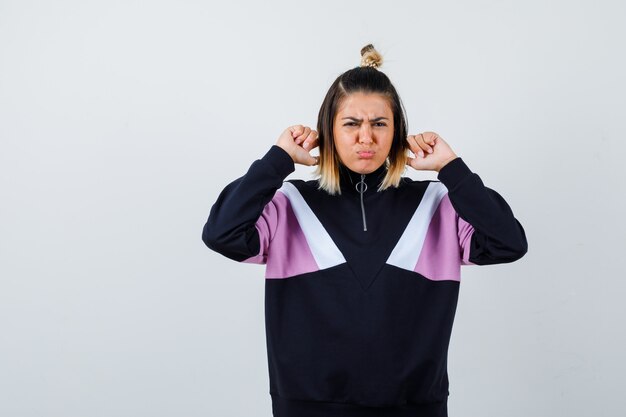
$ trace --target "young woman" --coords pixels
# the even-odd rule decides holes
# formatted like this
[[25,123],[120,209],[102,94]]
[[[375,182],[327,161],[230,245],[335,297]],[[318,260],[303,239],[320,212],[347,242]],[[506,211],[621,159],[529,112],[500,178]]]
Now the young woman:
[[[387,76],[378,69],[382,60],[371,44],[361,49],[362,65],[342,73],[331,86],[320,109],[316,131],[300,124],[287,128],[262,158],[253,162],[245,175],[225,186],[212,207],[201,236],[206,246],[237,262],[265,264],[265,316],[270,389],[274,417],[381,416],[447,416],[448,381],[447,354],[459,290],[462,265],[485,265],[513,262],[528,252],[524,229],[500,194],[484,185],[481,180],[438,134],[430,131],[408,136],[406,118],[399,96]],[[295,170],[295,163],[316,167],[317,180],[284,179]],[[408,168],[438,171],[437,180],[416,181],[401,175]],[[310,156],[310,151],[319,146],[319,157]]]

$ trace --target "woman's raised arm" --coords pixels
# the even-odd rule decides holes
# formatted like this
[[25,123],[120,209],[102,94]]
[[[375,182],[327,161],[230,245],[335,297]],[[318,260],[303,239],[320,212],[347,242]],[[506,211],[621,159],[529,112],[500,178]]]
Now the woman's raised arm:
[[202,239],[207,247],[231,259],[241,262],[258,263],[265,264],[267,259],[267,251],[275,231],[280,210],[285,210],[281,203],[273,204],[273,198],[287,176],[295,170],[295,163],[314,165],[319,161],[308,152],[318,146],[317,132],[303,125],[294,125],[283,131],[276,144],[271,147],[263,157],[253,162],[245,175],[236,179],[225,187],[213,205],[202,233]]
[[[210,213],[202,232],[202,241],[211,249],[231,259],[241,262],[248,260],[255,263],[265,263],[266,252],[272,232],[272,226],[276,224],[276,211],[264,208],[272,199],[277,189],[281,187],[285,178],[295,170],[294,161],[286,151],[277,145],[272,145],[265,155],[252,163],[246,174],[234,180],[224,188],[211,208]],[[262,236],[257,228],[261,228]]]
[[463,253],[463,264],[487,265],[512,262],[521,258],[528,250],[528,245],[524,229],[503,197],[496,191],[485,186],[478,174],[472,172],[461,158],[457,157],[445,165],[438,173],[438,179],[446,186],[451,204],[459,216],[458,222],[459,238]]

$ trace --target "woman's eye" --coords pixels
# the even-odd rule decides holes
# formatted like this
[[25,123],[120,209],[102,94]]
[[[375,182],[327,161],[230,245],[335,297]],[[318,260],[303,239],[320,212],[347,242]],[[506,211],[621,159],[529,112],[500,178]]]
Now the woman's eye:
[[[345,126],[352,126],[356,124],[355,122],[349,122],[344,125]],[[378,122],[374,124],[377,124],[375,125],[381,126],[385,126],[387,125],[383,122]]]

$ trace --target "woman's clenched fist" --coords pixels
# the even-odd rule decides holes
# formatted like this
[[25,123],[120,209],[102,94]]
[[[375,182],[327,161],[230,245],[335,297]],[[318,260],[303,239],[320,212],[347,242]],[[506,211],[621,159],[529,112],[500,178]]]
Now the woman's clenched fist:
[[313,130],[306,126],[300,125],[295,125],[286,129],[280,136],[275,144],[285,150],[292,158],[295,163],[310,166],[317,165],[319,162],[319,157],[310,155],[310,151],[318,146],[318,135],[317,131]]
[[424,132],[417,135],[408,135],[407,139],[410,149],[416,156],[415,158],[407,157],[407,165],[417,170],[433,170],[438,172],[449,162],[457,158],[457,156],[447,143],[435,132]]

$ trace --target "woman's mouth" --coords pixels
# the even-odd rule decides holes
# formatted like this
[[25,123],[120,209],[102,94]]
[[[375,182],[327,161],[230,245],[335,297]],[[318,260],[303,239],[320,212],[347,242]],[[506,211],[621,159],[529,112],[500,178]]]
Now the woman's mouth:
[[366,159],[370,159],[373,157],[374,153],[373,151],[361,151],[356,153],[360,156],[360,158]]

